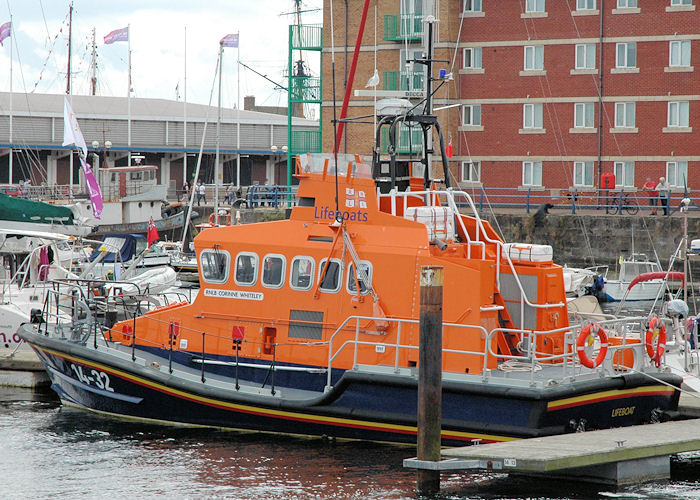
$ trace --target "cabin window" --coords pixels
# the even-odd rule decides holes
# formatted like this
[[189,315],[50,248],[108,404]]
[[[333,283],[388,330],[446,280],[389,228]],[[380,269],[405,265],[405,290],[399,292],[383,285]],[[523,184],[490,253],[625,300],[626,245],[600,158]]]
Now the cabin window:
[[200,255],[200,264],[203,280],[209,283],[223,283],[227,281],[230,255],[227,252],[219,250],[205,250]]
[[299,256],[293,259],[291,264],[290,281],[290,285],[292,289],[304,291],[310,289],[313,283],[314,267],[315,262],[311,257]]
[[238,254],[236,261],[236,268],[234,280],[237,285],[246,286],[250,286],[255,284],[257,280],[258,257],[256,253],[242,252]]
[[329,293],[334,293],[339,291],[341,285],[342,265],[341,261],[337,259],[330,259],[326,270],[326,263],[329,259],[323,259],[319,266],[319,272],[320,290]]
[[[362,295],[366,295],[371,287],[372,275],[372,265],[367,261],[360,261],[359,265],[360,275],[364,274],[366,281],[363,281],[361,277],[358,277],[357,281],[359,281],[360,292]],[[357,295],[357,284],[355,276],[355,266],[352,262],[349,267],[348,275],[347,288],[348,292],[354,295]]]
[[284,256],[271,254],[264,257],[262,267],[262,285],[269,288],[281,288],[284,282],[285,272],[285,260]]

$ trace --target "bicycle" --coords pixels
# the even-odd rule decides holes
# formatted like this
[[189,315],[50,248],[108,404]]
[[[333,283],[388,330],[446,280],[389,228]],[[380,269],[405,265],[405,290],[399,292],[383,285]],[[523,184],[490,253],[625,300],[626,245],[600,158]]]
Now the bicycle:
[[615,215],[622,212],[624,210],[630,215],[636,215],[639,211],[640,208],[635,196],[631,193],[621,193],[610,200],[611,204],[606,203],[605,209],[607,214]]

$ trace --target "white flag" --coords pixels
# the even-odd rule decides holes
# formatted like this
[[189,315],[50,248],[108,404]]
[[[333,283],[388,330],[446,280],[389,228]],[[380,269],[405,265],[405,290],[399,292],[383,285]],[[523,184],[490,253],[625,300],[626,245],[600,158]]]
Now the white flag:
[[64,96],[64,129],[63,146],[74,144],[80,149],[82,150],[83,158],[87,158],[87,146],[79,127],[76,117],[67,99]]

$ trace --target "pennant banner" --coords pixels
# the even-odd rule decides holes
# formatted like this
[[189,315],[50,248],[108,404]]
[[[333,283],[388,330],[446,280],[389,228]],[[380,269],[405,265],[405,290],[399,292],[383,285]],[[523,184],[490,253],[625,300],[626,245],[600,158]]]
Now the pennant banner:
[[147,238],[148,248],[150,248],[152,244],[159,239],[159,234],[156,226],[151,216],[148,225],[147,234]]
[[103,200],[100,186],[89,164],[81,157],[80,160],[88,189],[93,208],[93,214],[96,219],[101,219],[101,215],[103,207]]
[[2,44],[3,40],[9,37],[11,33],[11,22],[7,22],[1,25],[0,26],[0,47]]
[[231,47],[238,48],[239,44],[239,33],[233,34],[228,34],[223,37],[220,41],[221,46],[226,47]]
[[123,27],[125,28],[118,29],[111,32],[104,37],[104,44],[111,44],[117,42],[124,41],[128,41],[129,37],[129,27]]
[[87,146],[79,127],[76,117],[67,99],[64,96],[64,136],[62,145],[66,146],[74,144],[83,152],[83,158],[87,158]]

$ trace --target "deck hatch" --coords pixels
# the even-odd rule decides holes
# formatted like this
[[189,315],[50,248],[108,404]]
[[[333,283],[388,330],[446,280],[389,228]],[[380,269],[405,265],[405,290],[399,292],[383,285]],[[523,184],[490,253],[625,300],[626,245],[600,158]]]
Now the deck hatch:
[[289,338],[295,338],[314,339],[318,340],[322,339],[323,323],[323,312],[302,310],[290,310]]

